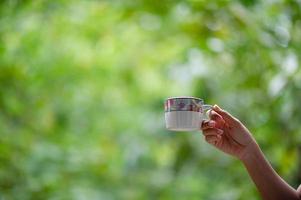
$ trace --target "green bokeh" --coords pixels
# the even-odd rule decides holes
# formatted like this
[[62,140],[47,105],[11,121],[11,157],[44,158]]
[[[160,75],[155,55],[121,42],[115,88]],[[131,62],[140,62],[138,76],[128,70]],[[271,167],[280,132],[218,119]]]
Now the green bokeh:
[[213,1],[197,0],[179,1],[121,0],[117,1],[69,0],[46,1],[40,0],[5,0],[0,2],[0,199],[8,200],[47,199],[59,200],[68,199],[161,199],[256,200],[260,198],[245,169],[237,160],[218,151],[203,141],[200,133],[175,133],[165,130],[163,105],[164,99],[170,96],[196,96],[205,99],[206,103],[218,104],[240,119],[252,132],[270,161],[279,174],[295,188],[301,181],[301,125],[301,71],[299,67],[301,50],[301,1],[285,0],[254,1],[248,0],[235,1],[223,0]]

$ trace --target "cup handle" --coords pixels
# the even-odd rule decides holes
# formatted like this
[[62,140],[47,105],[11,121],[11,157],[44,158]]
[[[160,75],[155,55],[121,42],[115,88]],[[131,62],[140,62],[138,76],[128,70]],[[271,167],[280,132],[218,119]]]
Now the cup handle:
[[202,116],[203,120],[205,120],[209,119],[209,114],[208,116],[207,111],[212,109],[213,106],[212,105],[204,104],[206,105],[202,105],[203,114],[203,118]]

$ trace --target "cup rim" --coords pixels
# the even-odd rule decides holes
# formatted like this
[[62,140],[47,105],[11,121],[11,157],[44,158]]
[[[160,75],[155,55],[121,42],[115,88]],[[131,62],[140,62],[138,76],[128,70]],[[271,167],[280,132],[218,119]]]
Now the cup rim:
[[204,102],[204,100],[200,98],[196,97],[188,96],[179,96],[177,97],[170,97],[166,99],[166,101],[172,99],[196,99],[202,101],[200,102]]

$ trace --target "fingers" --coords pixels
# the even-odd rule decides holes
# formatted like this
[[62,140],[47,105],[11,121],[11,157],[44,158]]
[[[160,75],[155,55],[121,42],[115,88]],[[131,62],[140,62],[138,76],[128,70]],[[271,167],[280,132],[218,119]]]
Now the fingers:
[[212,110],[209,112],[209,116],[210,120],[206,120],[202,121],[201,128],[203,130],[207,129],[208,128],[223,128],[225,123],[224,119],[216,112]]
[[203,134],[204,136],[215,135],[222,135],[223,134],[223,130],[215,128],[209,128],[205,130],[203,130]]
[[217,105],[214,105],[213,107],[213,111],[214,111],[222,117],[226,122],[230,124],[234,124],[240,121],[238,120],[226,111],[222,109]]
[[211,128],[214,128],[216,124],[216,122],[212,120],[206,120],[202,121],[201,125],[201,129],[204,130]]
[[209,143],[213,145],[215,145],[221,140],[221,136],[219,135],[214,136],[216,135],[207,135],[209,136],[205,136],[205,140]]
[[221,128],[224,126],[225,122],[225,121],[222,116],[213,110],[211,110],[209,114],[210,119],[215,121],[216,123],[216,127]]
[[221,138],[224,131],[220,129],[214,127],[216,123],[215,121],[211,120],[205,120],[207,121],[203,121],[201,129],[204,131],[202,132],[205,137],[205,140],[209,143],[213,145],[217,145]]
[[222,119],[222,116],[215,111],[213,110],[209,110],[209,115],[210,119],[214,120],[221,119]]
[[203,121],[202,126],[201,126],[203,131],[204,130],[208,128],[213,128],[211,127],[222,129],[225,127],[225,124],[232,125],[238,124],[239,122],[237,119],[224,110],[223,110],[216,105],[214,106],[213,106],[212,110],[209,111],[209,116],[210,120]]

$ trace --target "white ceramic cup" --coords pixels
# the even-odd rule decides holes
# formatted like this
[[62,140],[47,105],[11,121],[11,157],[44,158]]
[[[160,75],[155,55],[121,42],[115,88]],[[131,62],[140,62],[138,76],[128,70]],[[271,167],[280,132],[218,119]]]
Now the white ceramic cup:
[[190,131],[199,130],[201,122],[206,118],[206,111],[211,109],[213,107],[210,105],[205,105],[203,100],[199,98],[193,97],[171,97],[173,98],[168,98],[165,102],[165,119],[166,127],[168,130],[175,131]]

